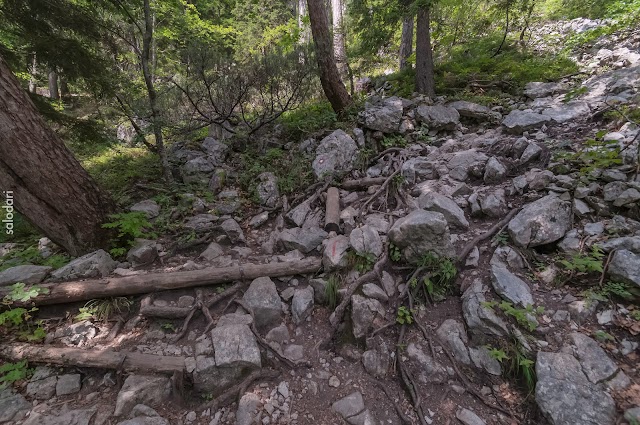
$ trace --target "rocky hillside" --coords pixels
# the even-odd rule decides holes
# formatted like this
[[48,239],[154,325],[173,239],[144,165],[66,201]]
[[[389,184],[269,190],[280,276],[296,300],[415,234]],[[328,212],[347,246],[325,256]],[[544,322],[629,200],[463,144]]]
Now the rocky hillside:
[[[580,57],[583,73],[559,81],[529,83],[521,98],[491,108],[471,102],[371,96],[359,116],[358,128],[336,129],[296,146],[295,156],[310,156],[315,182],[295,198],[280,195],[275,169],[258,175],[254,188],[260,211],[247,215],[237,189],[226,184],[231,147],[223,140],[209,137],[197,146],[175,145],[171,153],[176,172],[185,182],[205,182],[216,195],[213,202],[186,194],[187,218],[148,198],[131,206],[152,221],[164,214],[178,220],[179,231],[194,236],[177,251],[164,240],[140,239],[121,264],[103,250],[84,256],[55,271],[45,266],[17,266],[0,272],[0,287],[20,282],[47,286],[51,292],[37,297],[48,332],[44,346],[2,341],[0,355],[14,361],[29,360],[35,372],[0,392],[0,423],[33,425],[294,424],[492,424],[608,425],[640,423],[640,372],[637,365],[640,328],[640,129],[630,113],[640,98],[640,35],[635,32],[611,49],[597,43]],[[82,303],[65,304],[62,295],[77,302],[111,295],[110,303],[85,305],[87,316],[72,320]],[[96,305],[109,306],[109,312],[97,312]],[[100,320],[120,313],[123,320]],[[0,256],[9,253],[12,246],[2,246]],[[124,295],[140,295],[133,304]]]

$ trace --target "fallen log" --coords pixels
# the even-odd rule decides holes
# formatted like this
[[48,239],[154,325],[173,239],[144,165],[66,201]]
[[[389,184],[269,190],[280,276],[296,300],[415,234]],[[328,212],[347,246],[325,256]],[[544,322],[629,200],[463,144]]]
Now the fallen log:
[[367,188],[370,186],[383,184],[387,178],[385,177],[376,177],[374,178],[364,178],[356,180],[349,180],[345,181],[340,185],[343,189],[348,190],[354,190],[363,188]]
[[[218,268],[213,267],[200,270],[165,273],[152,273],[139,275],[90,280],[55,283],[49,283],[41,285],[50,291],[46,294],[41,294],[30,300],[28,304],[47,305],[84,301],[98,298],[135,295],[177,289],[220,284],[240,280],[252,280],[259,277],[274,277],[313,273],[317,272],[321,267],[321,258],[313,258],[279,263],[257,264],[241,264],[237,266]],[[0,291],[0,300],[10,292],[5,289]]]
[[339,233],[340,229],[339,225],[340,219],[340,197],[339,190],[334,187],[330,187],[327,191],[326,209],[325,218],[325,231],[330,232],[334,232]]
[[25,360],[30,362],[52,364],[63,366],[72,366],[111,369],[115,370],[152,372],[166,374],[183,373],[185,369],[185,357],[162,356],[132,352],[119,352],[111,350],[86,350],[75,348],[46,346],[31,344],[11,343],[0,346],[0,356],[14,362]]

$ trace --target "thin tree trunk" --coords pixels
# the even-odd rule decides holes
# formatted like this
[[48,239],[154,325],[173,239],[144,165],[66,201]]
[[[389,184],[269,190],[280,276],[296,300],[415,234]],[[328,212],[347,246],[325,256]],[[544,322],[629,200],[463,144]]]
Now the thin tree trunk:
[[12,191],[16,209],[31,223],[38,228],[55,243],[63,247],[70,255],[77,256],[108,245],[110,233],[100,226],[115,209],[114,203],[99,188],[58,136],[47,125],[26,93],[0,56],[0,151],[0,186],[3,191]]
[[343,12],[343,0],[331,0],[333,28],[333,46],[336,63],[342,82],[346,84],[349,78],[348,65],[346,51],[346,39],[344,27]]
[[418,10],[417,17],[416,42],[416,92],[424,94],[430,97],[435,97],[435,85],[433,55],[430,34],[430,11],[429,7],[423,7]]
[[150,6],[150,0],[144,0],[144,7],[145,29],[143,36],[143,45],[141,57],[141,61],[144,79],[147,90],[151,114],[152,127],[154,132],[156,149],[160,159],[164,178],[169,184],[173,180],[164,144],[162,131],[161,114],[157,104],[157,93],[154,86],[153,77],[150,65],[151,61],[151,50],[153,39],[153,18]]
[[48,75],[48,79],[49,97],[50,99],[55,100],[59,99],[58,76],[56,72],[54,70],[50,69]]
[[409,60],[413,50],[414,17],[413,14],[408,14],[403,17],[402,25],[402,29],[401,42],[399,52],[399,63],[400,71],[411,67]]
[[501,42],[498,48],[491,57],[493,58],[497,56],[499,54],[503,47],[507,37],[509,29],[509,8],[510,4],[508,3],[507,2],[506,13],[506,22],[504,34]]
[[37,89],[37,61],[36,54],[35,52],[31,55],[30,60],[30,78],[29,82],[28,89],[30,93],[36,93]]
[[328,20],[323,0],[307,0],[308,10],[316,53],[321,82],[323,90],[333,109],[338,114],[342,114],[346,108],[351,102],[351,98],[346,89],[340,77],[333,53],[332,43]]

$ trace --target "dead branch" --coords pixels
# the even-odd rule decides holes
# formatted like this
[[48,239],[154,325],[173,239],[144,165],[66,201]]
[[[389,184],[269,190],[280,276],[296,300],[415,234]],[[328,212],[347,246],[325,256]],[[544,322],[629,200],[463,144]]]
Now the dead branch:
[[394,177],[400,173],[401,169],[399,168],[391,174],[384,182],[376,192],[365,202],[361,208],[361,212],[365,212],[369,204],[372,202],[385,191],[387,187],[393,179]]
[[381,185],[386,181],[387,177],[376,177],[374,178],[365,178],[354,180],[349,180],[345,181],[340,185],[343,189],[348,190],[355,190],[375,185]]
[[182,373],[185,369],[184,357],[163,356],[131,352],[118,352],[111,350],[86,350],[75,348],[46,346],[31,344],[11,343],[0,346],[0,356],[15,362],[25,360],[36,363],[48,363],[63,366],[72,366],[131,371],[142,371],[169,374],[176,372]]
[[225,407],[234,402],[236,398],[242,397],[248,388],[254,381],[261,380],[271,380],[280,376],[280,372],[271,370],[260,369],[251,373],[242,381],[228,389],[218,397],[201,405],[198,410],[202,411],[210,408],[213,413],[223,407]]
[[[317,272],[321,267],[321,258],[310,257],[302,260],[279,263],[257,264],[243,264],[221,268],[211,267],[200,270],[165,273],[161,272],[130,276],[91,280],[43,284],[50,292],[28,301],[37,305],[45,305],[67,303],[105,297],[124,296],[149,293],[175,289],[222,284],[233,281],[245,279],[250,280],[263,276],[274,277],[313,273]],[[0,299],[8,294],[8,290],[4,289],[0,291]]]
[[418,388],[410,373],[406,368],[402,359],[403,358],[401,348],[403,346],[404,336],[406,329],[406,325],[402,325],[400,331],[396,348],[396,357],[400,376],[403,383],[410,396],[418,417],[422,425],[427,425],[424,412],[423,412],[420,398],[418,394]]

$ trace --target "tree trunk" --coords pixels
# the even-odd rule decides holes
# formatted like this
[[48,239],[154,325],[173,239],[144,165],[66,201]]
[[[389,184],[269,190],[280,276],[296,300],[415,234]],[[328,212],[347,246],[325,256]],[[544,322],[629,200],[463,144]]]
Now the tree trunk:
[[144,79],[147,91],[151,115],[152,126],[155,138],[155,147],[160,158],[164,179],[169,183],[173,181],[171,172],[164,144],[162,131],[161,114],[157,102],[157,94],[154,85],[152,70],[151,71],[153,34],[154,30],[153,21],[153,17],[150,6],[150,0],[144,0],[144,7],[145,29],[143,36],[143,45],[141,57],[141,62]]
[[403,17],[402,28],[401,42],[399,52],[399,64],[400,70],[403,70],[412,67],[408,61],[408,60],[412,53],[413,47],[414,18],[413,14],[408,14]]
[[333,46],[336,63],[342,82],[345,83],[349,78],[348,65],[346,51],[346,46],[343,13],[343,0],[331,0],[333,28]]
[[431,97],[435,97],[435,85],[433,55],[430,34],[430,7],[423,7],[418,10],[417,17],[416,42],[416,91],[421,94]]
[[37,60],[35,52],[30,56],[30,65],[29,63],[30,71],[30,78],[28,88],[29,92],[35,94],[37,90]]
[[60,93],[61,97],[63,100],[67,100],[71,97],[68,85],[67,79],[61,76],[60,79]]
[[351,99],[340,77],[333,53],[332,43],[326,11],[323,0],[307,0],[308,10],[320,76],[321,83],[325,94],[333,109],[338,114],[342,114],[346,108],[351,103]]
[[55,100],[59,99],[58,79],[58,75],[57,74],[54,70],[50,70],[48,74],[48,78],[49,96],[50,99]]
[[107,246],[110,233],[100,226],[116,208],[110,198],[100,190],[92,179],[59,138],[47,125],[26,93],[0,56],[0,151],[0,186],[3,190],[12,191],[16,209],[53,241],[64,248],[71,255],[76,256]]

